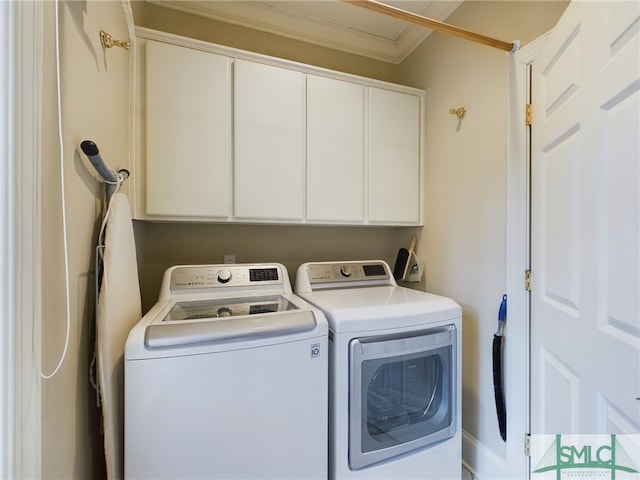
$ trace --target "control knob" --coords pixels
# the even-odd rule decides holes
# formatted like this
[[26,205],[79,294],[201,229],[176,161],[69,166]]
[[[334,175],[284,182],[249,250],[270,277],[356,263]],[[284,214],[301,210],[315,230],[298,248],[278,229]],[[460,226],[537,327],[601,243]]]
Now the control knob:
[[353,274],[352,273],[351,267],[347,266],[342,266],[340,269],[340,274],[344,277],[349,277]]
[[217,275],[217,279],[219,283],[226,283],[230,281],[232,277],[232,275],[230,271],[226,269],[218,271]]

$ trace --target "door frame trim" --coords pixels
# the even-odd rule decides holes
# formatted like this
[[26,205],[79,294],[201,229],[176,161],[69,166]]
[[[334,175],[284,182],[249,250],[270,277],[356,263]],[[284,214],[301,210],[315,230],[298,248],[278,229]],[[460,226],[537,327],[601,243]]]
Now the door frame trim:
[[40,334],[41,310],[41,252],[40,182],[44,15],[44,2],[8,2],[2,5],[2,23],[4,27],[1,67],[7,84],[2,86],[3,94],[11,93],[6,102],[3,121],[9,122],[3,130],[4,148],[1,154],[7,156],[3,169],[2,182],[6,204],[1,213],[3,243],[7,242],[2,255],[6,261],[1,281],[6,303],[2,309],[8,324],[3,327],[2,338],[2,426],[0,448],[0,474],[12,478],[41,478],[41,385],[40,370],[41,348]]
[[15,299],[13,286],[15,282],[15,271],[13,258],[15,254],[13,218],[14,214],[13,197],[14,191],[13,180],[13,142],[11,125],[13,124],[13,84],[12,80],[13,62],[11,44],[13,36],[13,10],[11,2],[1,2],[0,8],[0,95],[0,260],[3,267],[0,273],[0,305],[3,322],[0,331],[0,478],[15,478],[14,454],[15,448],[13,443],[15,428],[14,416],[15,408],[14,348],[15,328]]
[[[524,412],[523,416],[510,415],[508,424],[508,438],[516,440],[507,443],[507,458],[512,459],[524,454],[524,437],[530,430],[530,408],[531,402],[530,379],[530,293],[525,290],[525,271],[530,268],[530,244],[531,240],[530,223],[530,128],[525,123],[526,106],[530,98],[529,68],[551,32],[547,32],[517,52],[510,59],[508,68],[509,82],[507,141],[507,222],[506,261],[507,267],[506,278],[508,301],[508,339],[505,343],[505,370],[504,375],[507,384],[516,387],[521,391],[518,395],[507,395],[507,412]],[[530,463],[528,457],[524,457],[524,464],[517,468],[526,470],[526,477],[524,471],[508,473],[520,474],[522,478],[530,478]]]

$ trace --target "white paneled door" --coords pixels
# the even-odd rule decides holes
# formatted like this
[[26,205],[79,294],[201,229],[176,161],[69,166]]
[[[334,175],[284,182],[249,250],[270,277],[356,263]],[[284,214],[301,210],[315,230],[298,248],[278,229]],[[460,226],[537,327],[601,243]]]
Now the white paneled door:
[[533,64],[532,201],[531,388],[531,425],[533,434],[640,433],[640,369],[640,67],[639,63],[640,3],[606,1],[592,2],[574,1],[569,6]]

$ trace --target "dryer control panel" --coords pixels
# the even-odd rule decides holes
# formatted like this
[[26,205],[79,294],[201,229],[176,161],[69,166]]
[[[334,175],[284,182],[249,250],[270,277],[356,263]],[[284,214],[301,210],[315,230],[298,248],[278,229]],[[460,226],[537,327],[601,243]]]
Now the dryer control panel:
[[347,262],[327,262],[309,263],[302,265],[298,271],[298,277],[302,282],[306,283],[312,288],[321,288],[333,284],[345,287],[365,284],[388,285],[394,284],[391,277],[388,265],[382,261],[351,261]]

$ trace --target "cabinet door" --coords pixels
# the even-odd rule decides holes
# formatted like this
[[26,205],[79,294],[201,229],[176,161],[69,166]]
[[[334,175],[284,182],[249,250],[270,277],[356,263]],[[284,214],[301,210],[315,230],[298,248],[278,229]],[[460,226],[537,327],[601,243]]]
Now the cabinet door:
[[146,142],[146,215],[193,217],[227,217],[229,211],[230,126],[230,62],[227,57],[183,47],[152,41],[146,43],[145,80]]
[[353,83],[309,75],[307,82],[307,220],[311,222],[332,222],[361,223],[364,219],[364,87]]
[[234,64],[234,216],[238,219],[301,221],[304,214],[304,75],[299,72],[248,61],[236,60]]
[[421,133],[421,100],[418,96],[375,88],[370,88],[369,105],[369,186],[369,220],[374,223],[399,224],[421,224]]

